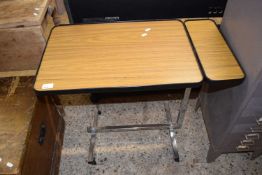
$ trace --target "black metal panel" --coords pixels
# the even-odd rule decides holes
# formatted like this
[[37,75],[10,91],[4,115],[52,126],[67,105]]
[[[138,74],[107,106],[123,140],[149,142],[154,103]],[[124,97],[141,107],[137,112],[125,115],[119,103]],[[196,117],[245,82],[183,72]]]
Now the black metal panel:
[[102,22],[135,20],[168,19],[175,18],[210,17],[222,16],[224,11],[227,0],[65,0],[65,2],[72,23],[79,23]]

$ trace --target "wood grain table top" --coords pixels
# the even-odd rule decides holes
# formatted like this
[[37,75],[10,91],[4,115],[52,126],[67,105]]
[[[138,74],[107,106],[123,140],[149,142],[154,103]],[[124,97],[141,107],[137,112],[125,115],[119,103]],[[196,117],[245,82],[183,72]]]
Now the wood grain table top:
[[236,59],[227,44],[222,35],[219,31],[216,25],[213,21],[209,20],[194,20],[190,21],[186,21],[185,24],[197,53],[198,57],[200,61],[206,76],[209,80],[214,81],[228,80],[243,79],[245,75],[244,74]]
[[173,21],[134,22],[96,24],[75,25],[61,26],[55,28],[52,32],[37,75],[35,86],[35,91],[63,91],[70,90],[110,88],[125,88],[166,85],[189,84],[202,82],[202,76],[197,62],[193,52],[183,24],[179,21]]

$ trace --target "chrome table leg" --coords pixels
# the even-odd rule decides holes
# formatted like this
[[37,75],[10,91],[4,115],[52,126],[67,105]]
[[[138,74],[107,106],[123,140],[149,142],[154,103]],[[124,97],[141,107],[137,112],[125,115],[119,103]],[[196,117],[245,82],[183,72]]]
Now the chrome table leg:
[[189,99],[191,91],[191,88],[186,88],[185,91],[184,96],[181,102],[179,112],[177,119],[177,127],[175,128],[181,128],[183,123],[185,114],[187,109]]
[[97,104],[97,113],[98,114],[94,115],[92,125],[90,130],[91,130],[90,146],[89,147],[88,162],[88,164],[96,165],[96,159],[95,161],[94,151],[96,140],[96,132],[97,134],[96,128],[98,124],[98,118],[101,113],[100,109],[99,111],[99,107]]
[[185,91],[184,96],[181,102],[179,112],[177,119],[176,125],[173,124],[170,109],[169,104],[167,103],[163,104],[165,105],[165,109],[166,115],[169,125],[169,132],[171,140],[171,145],[173,149],[174,155],[174,160],[177,162],[179,162],[179,157],[177,145],[175,129],[177,128],[177,129],[181,128],[184,120],[185,113],[187,109],[189,99],[191,91],[191,88],[186,88]]
[[177,145],[175,134],[175,132],[174,125],[172,121],[170,109],[169,104],[167,101],[166,103],[164,103],[166,115],[167,120],[169,124],[169,133],[171,141],[171,145],[173,150],[174,156],[174,160],[177,162],[179,162],[179,157]]

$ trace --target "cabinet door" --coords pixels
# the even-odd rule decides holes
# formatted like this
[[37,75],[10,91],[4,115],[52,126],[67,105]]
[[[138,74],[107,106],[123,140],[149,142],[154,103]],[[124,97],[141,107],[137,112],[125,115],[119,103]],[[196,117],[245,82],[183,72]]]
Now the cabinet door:
[[63,124],[62,119],[57,112],[54,104],[50,96],[46,96],[44,97],[39,97],[37,102],[33,116],[32,123],[32,127],[28,142],[28,144],[23,165],[22,174],[27,175],[41,175],[54,174],[58,172],[56,168],[59,166],[55,165],[60,161],[56,158],[57,154],[58,156],[57,151],[62,152],[61,149],[57,150],[57,145],[60,145],[56,141],[58,136],[60,136],[59,132],[64,132],[59,130],[59,128],[64,128],[58,125]]

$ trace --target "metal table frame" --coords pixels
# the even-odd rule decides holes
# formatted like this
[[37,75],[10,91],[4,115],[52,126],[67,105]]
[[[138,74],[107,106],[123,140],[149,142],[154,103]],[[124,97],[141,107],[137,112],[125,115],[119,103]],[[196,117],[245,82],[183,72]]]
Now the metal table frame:
[[97,133],[118,132],[135,131],[142,130],[165,130],[165,129],[169,130],[169,133],[171,141],[171,145],[173,150],[174,156],[174,160],[179,163],[179,157],[176,138],[175,129],[179,129],[182,125],[184,120],[185,112],[186,112],[189,99],[191,91],[191,88],[186,88],[184,94],[184,96],[181,102],[179,111],[176,123],[173,123],[171,116],[169,103],[165,103],[164,105],[166,114],[166,118],[168,122],[169,123],[163,124],[151,124],[131,125],[127,125],[107,126],[99,127],[98,124],[98,119],[100,114],[101,116],[101,112],[99,108],[99,105],[96,105],[97,109],[97,115],[94,115],[93,119],[92,124],[91,126],[87,128],[87,132],[91,134],[89,150],[88,159],[88,163],[94,165],[96,165],[95,154],[94,156],[94,151],[96,140],[96,135]]

